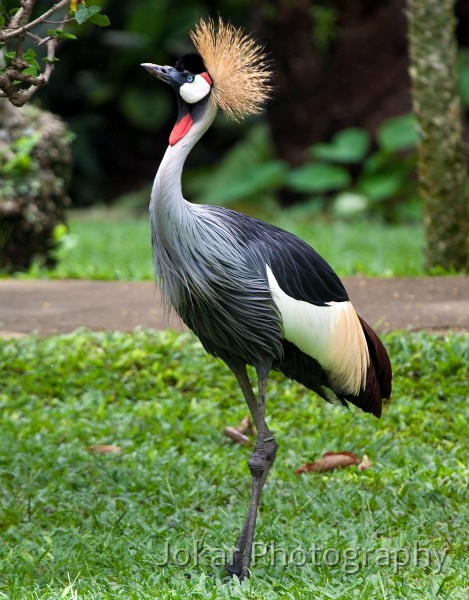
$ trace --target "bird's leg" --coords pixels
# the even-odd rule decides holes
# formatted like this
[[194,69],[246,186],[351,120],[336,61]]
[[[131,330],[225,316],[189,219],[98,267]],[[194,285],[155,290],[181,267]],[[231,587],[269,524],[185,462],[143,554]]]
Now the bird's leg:
[[265,421],[265,397],[268,369],[258,370],[259,392],[256,399],[247,375],[245,365],[236,369],[232,369],[237,379],[247,403],[257,430],[257,438],[255,446],[248,463],[252,479],[252,489],[251,498],[247,514],[230,563],[225,567],[228,573],[237,575],[242,579],[249,574],[259,499],[270,469],[275,459],[277,444]]

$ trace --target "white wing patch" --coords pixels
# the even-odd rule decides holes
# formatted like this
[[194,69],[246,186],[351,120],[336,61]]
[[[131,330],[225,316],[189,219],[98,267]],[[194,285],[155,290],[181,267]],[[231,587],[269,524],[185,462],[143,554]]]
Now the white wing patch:
[[266,265],[268,280],[273,299],[279,310],[283,321],[284,337],[306,354],[316,359],[326,372],[336,392],[357,395],[361,389],[365,389],[367,369],[370,361],[366,340],[356,312],[349,301],[339,302],[332,301],[323,306],[318,306],[292,298],[281,289],[269,266]]
[[184,83],[180,88],[180,94],[183,99],[189,104],[193,104],[199,101],[205,97],[210,91],[211,87],[205,78],[198,74],[194,76],[194,81],[190,83]]

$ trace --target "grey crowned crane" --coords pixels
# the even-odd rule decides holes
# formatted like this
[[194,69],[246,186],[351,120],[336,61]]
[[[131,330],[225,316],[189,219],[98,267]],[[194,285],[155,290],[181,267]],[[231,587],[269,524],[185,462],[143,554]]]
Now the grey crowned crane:
[[[383,399],[389,398],[391,391],[391,366],[386,350],[373,330],[355,311],[340,280],[326,261],[304,242],[286,231],[235,211],[215,206],[191,204],[182,197],[181,180],[184,163],[190,151],[211,125],[219,108],[235,121],[259,111],[271,92],[269,70],[262,48],[250,37],[219,18],[219,23],[201,20],[190,35],[198,53],[185,55],[172,67],[146,63],[142,65],[153,75],[172,86],[178,99],[179,113],[153,185],[150,207],[152,244],[156,276],[161,283],[164,301],[174,309],[188,327],[197,335],[207,352],[223,360],[234,373],[247,403],[257,430],[257,441],[248,463],[252,478],[252,493],[248,511],[227,571],[242,578],[248,575],[260,495],[277,452],[277,443],[265,420],[265,397],[269,372],[276,369],[329,401],[332,395],[345,405],[349,402],[379,418]],[[257,373],[258,393],[256,397],[247,374],[246,365],[252,365]]]

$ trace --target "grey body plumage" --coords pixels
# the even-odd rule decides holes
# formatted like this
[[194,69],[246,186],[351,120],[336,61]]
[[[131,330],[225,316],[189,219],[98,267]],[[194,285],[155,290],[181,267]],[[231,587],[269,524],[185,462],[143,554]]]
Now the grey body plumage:
[[240,360],[252,365],[280,359],[282,352],[282,327],[280,315],[272,299],[261,255],[242,245],[233,233],[210,207],[200,206],[187,208],[185,234],[168,248],[153,231],[153,245],[165,299],[176,311],[182,319],[197,335],[208,352],[227,361]]
[[[173,67],[144,64],[145,68],[175,89],[179,103],[179,115],[170,137],[170,144],[159,167],[152,190],[150,207],[151,233],[155,272],[166,305],[174,309],[199,338],[208,352],[224,360],[236,376],[257,429],[257,441],[248,464],[252,475],[252,494],[248,512],[231,561],[226,567],[228,573],[244,577],[249,571],[259,498],[276,454],[277,443],[265,420],[265,394],[269,371],[276,369],[330,400],[330,389],[342,403],[352,402],[367,412],[380,416],[382,401],[391,393],[391,369],[387,354],[377,335],[356,313],[341,282],[328,264],[309,246],[291,234],[266,223],[221,207],[191,204],[184,199],[181,187],[183,166],[190,150],[211,125],[219,107],[234,118],[257,111],[267,94],[266,71],[261,50],[251,39],[220,20],[217,33],[213,23],[201,21],[193,35],[193,40],[201,55],[186,55]],[[258,397],[254,395],[245,365],[255,366],[258,380]]]

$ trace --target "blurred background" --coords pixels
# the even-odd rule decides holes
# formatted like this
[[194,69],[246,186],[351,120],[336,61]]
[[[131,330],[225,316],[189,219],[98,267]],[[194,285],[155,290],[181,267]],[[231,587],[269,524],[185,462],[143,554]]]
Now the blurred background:
[[[149,186],[164,151],[176,113],[176,103],[170,89],[153,79],[139,66],[143,61],[171,65],[182,54],[191,50],[188,32],[200,17],[219,14],[256,35],[270,53],[276,76],[276,92],[264,116],[238,125],[227,122],[222,116],[194,151],[187,166],[186,188],[188,195],[200,201],[243,204],[243,210],[268,211],[270,201],[286,205],[309,202],[311,210],[327,209],[337,212],[379,212],[385,219],[412,218],[420,210],[413,189],[413,178],[415,132],[412,125],[407,53],[405,6],[404,0],[325,0],[318,2],[279,0],[275,2],[236,0],[214,2],[137,0],[126,4],[116,0],[99,1],[112,24],[106,29],[86,24],[76,30],[78,40],[63,42],[52,82],[37,94],[42,106],[64,118],[76,136],[73,146],[74,164],[71,194],[74,207],[114,202],[126,193],[143,191],[146,204]],[[466,111],[469,107],[469,2],[457,2],[461,89]]]
[[[389,224],[422,223],[422,213],[415,174],[417,134],[411,108],[405,0],[283,0],[269,1],[225,0],[217,2],[186,0],[136,0],[124,3],[117,0],[96,0],[110,20],[110,27],[71,24],[66,30],[77,34],[77,40],[63,40],[57,54],[59,58],[51,82],[37,93],[32,102],[62,117],[73,133],[73,172],[69,192],[73,208],[126,206],[138,212],[147,210],[152,181],[167,144],[177,108],[173,92],[139,67],[142,62],[173,64],[180,55],[192,50],[188,33],[200,17],[220,15],[253,34],[268,49],[274,70],[276,91],[264,115],[235,124],[218,115],[214,125],[196,147],[187,161],[183,184],[185,196],[193,201],[222,204],[272,221],[285,210],[299,222],[317,217],[339,219],[365,218]],[[465,119],[469,111],[469,1],[456,1],[459,87]],[[50,3],[38,1],[37,8],[43,11]]]

